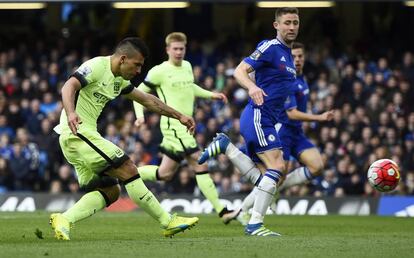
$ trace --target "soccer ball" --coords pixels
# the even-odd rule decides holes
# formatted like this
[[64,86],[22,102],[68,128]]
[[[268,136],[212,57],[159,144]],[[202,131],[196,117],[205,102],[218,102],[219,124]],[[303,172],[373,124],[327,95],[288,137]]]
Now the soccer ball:
[[372,187],[381,192],[388,192],[396,188],[400,180],[400,174],[398,165],[393,161],[389,159],[381,159],[372,163],[368,170],[367,177],[369,182]]

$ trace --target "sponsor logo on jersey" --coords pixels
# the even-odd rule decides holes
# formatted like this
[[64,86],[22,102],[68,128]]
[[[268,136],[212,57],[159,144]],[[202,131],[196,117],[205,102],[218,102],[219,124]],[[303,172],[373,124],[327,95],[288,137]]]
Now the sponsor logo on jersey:
[[98,92],[94,92],[93,95],[96,99],[96,102],[99,103],[105,103],[110,100],[108,97]]
[[283,55],[280,60],[280,61],[285,62],[286,62],[286,59]]
[[179,88],[185,88],[190,86],[194,83],[193,82],[192,80],[189,80],[185,81],[178,81],[174,82],[170,85],[172,85],[172,87]]
[[296,70],[290,67],[286,66],[286,70],[296,76]]

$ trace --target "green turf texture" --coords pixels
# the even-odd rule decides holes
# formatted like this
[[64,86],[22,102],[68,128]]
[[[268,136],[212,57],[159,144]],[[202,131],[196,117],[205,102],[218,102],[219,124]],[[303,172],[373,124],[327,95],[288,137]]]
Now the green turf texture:
[[226,226],[214,215],[201,215],[199,224],[192,229],[178,234],[173,238],[162,237],[159,225],[147,215],[139,212],[123,213],[112,213],[102,212],[76,224],[71,233],[72,241],[57,241],[48,223],[48,213],[43,212],[29,213],[4,213],[0,214],[0,257],[75,257],[79,258],[90,257],[160,257],[164,258],[177,257],[284,257],[350,257],[354,258],[365,257],[414,257],[414,218],[383,217],[325,216],[280,216],[272,215],[265,217],[268,228],[281,233],[283,237],[271,238],[245,236],[241,225],[234,221]]

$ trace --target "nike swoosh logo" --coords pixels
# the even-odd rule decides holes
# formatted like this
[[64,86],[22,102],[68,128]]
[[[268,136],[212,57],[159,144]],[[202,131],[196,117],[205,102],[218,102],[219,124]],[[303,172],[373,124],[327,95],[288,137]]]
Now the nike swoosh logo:
[[144,200],[142,199],[147,195],[149,191],[147,192],[141,197],[139,197],[140,200]]

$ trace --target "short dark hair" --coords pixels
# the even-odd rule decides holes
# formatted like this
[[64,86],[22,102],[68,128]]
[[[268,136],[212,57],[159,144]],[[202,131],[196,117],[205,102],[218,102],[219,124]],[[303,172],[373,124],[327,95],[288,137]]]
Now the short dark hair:
[[299,10],[295,7],[284,7],[276,9],[275,14],[275,20],[276,20],[280,17],[285,14],[295,14],[299,15]]
[[304,52],[305,48],[305,45],[303,43],[297,42],[293,42],[292,47],[292,49],[302,49]]
[[137,37],[127,37],[118,43],[117,48],[116,46],[115,52],[121,54],[129,55],[131,51],[132,48],[142,54],[143,57],[146,58],[149,56],[149,50],[147,46],[143,40]]

